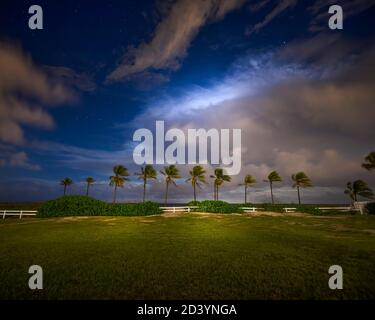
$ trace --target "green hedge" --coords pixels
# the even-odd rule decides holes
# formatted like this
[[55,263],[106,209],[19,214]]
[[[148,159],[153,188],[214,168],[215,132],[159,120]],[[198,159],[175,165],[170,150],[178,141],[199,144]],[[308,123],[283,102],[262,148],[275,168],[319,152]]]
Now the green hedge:
[[[318,215],[322,214],[322,211],[316,208],[316,205],[306,205],[300,204],[302,205],[294,204],[272,204],[266,203],[259,205],[255,205],[255,207],[259,207],[264,209],[264,211],[266,211],[284,213],[284,208],[296,208],[296,212]],[[246,205],[250,207],[252,206],[248,205]]]
[[243,205],[235,204],[231,204],[224,201],[205,200],[207,201],[198,202],[197,204],[199,208],[198,210],[201,212],[216,213],[241,213],[244,211],[243,210],[239,208]]
[[368,214],[375,214],[375,202],[370,202],[372,203],[367,203],[366,206],[366,210]]
[[296,212],[306,213],[310,214],[319,215],[324,214],[313,205],[307,205],[285,204],[271,204],[267,203],[259,204],[253,204],[249,203],[245,204],[234,204],[228,203],[224,201],[217,201],[207,200],[202,202],[196,201],[192,201],[188,203],[188,206],[198,206],[198,209],[191,210],[192,212],[196,211],[200,212],[217,213],[244,213],[242,207],[254,207],[258,208],[263,209],[262,211],[285,213],[284,208],[289,207],[296,208]]
[[60,198],[46,202],[41,207],[38,212],[38,217],[51,217],[74,216],[141,216],[157,214],[161,213],[158,203],[149,202],[134,204],[111,204],[85,196],[65,196]]

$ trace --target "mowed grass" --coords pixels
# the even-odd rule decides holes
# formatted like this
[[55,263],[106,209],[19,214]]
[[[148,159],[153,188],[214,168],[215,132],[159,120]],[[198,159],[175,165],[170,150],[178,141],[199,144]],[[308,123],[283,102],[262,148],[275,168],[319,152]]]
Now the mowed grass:
[[[6,219],[0,222],[0,299],[371,299],[375,298],[375,217],[342,216],[336,217],[253,217],[246,215],[207,215],[192,214],[179,216],[62,218],[44,219]],[[28,267],[33,264],[42,265],[44,273],[44,290],[31,291],[28,287]],[[328,268],[332,265],[341,265],[344,271],[344,289],[332,291],[328,287]]]

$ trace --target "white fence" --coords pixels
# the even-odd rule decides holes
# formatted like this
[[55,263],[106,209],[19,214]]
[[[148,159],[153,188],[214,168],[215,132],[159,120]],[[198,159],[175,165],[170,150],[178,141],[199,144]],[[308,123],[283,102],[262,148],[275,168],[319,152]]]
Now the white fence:
[[0,216],[1,214],[3,219],[5,219],[6,216],[18,216],[20,220],[23,216],[36,216],[36,215],[38,211],[32,210],[0,210]]
[[259,210],[264,210],[264,208],[250,207],[241,207],[242,210],[246,213],[254,213],[258,211]]
[[161,207],[159,208],[163,210],[163,212],[168,213],[175,213],[179,212],[179,213],[183,212],[187,212],[191,213],[191,209],[199,208],[195,206],[188,206],[184,207],[180,206],[182,207]]
[[316,208],[324,212],[327,211],[333,211],[331,210],[344,212],[353,211],[360,211],[362,215],[363,214],[362,210],[361,210],[358,208],[347,206],[345,207],[320,207]]

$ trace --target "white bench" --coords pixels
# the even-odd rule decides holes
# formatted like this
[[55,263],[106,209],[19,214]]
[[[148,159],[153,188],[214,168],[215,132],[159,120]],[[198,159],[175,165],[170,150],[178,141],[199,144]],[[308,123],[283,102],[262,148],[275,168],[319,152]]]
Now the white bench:
[[296,209],[297,211],[297,208],[284,208],[282,209],[286,212],[284,213],[290,213],[295,212]]
[[19,220],[20,219],[24,216],[36,216],[36,215],[38,211],[32,210],[0,210],[0,216],[1,214],[4,220],[6,216],[19,216]]
[[256,210],[264,210],[264,208],[250,207],[241,207],[242,210],[246,213],[254,213],[258,211]]
[[182,206],[180,207],[161,207],[159,208],[163,210],[163,212],[175,213],[178,212],[188,212],[190,213],[192,208],[193,209],[198,208],[197,206],[188,206],[184,207]]

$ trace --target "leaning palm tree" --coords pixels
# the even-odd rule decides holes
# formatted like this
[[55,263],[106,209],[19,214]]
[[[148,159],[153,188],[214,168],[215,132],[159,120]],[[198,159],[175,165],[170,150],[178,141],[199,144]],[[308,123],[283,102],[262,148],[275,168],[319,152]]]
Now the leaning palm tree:
[[375,151],[370,153],[365,157],[365,161],[362,165],[362,167],[370,171],[375,169]]
[[189,173],[191,177],[185,181],[191,181],[193,187],[194,197],[194,201],[196,201],[196,189],[197,185],[200,189],[202,183],[206,183],[206,179],[205,174],[206,172],[202,166],[198,165],[196,166],[194,166],[193,169],[189,171]]
[[346,194],[350,197],[352,201],[356,202],[358,200],[358,196],[359,196],[370,199],[374,199],[374,195],[371,189],[367,184],[367,183],[361,180],[355,180],[357,181],[347,183],[347,189],[345,190],[345,194]]
[[125,177],[129,176],[128,169],[121,165],[117,165],[113,167],[113,171],[114,175],[112,176],[110,176],[110,181],[109,185],[115,187],[114,190],[114,194],[113,203],[117,202],[116,201],[117,189],[119,187],[123,188],[125,181],[127,181],[127,178]]
[[90,185],[91,185],[96,181],[91,177],[87,177],[85,180],[87,184],[86,195],[87,197],[89,194],[89,189]]
[[170,183],[175,184],[173,185],[177,186],[174,180],[174,179],[178,179],[182,177],[179,174],[179,170],[175,165],[171,165],[163,168],[165,169],[159,172],[165,177],[166,186],[165,201],[165,206],[167,203],[168,199],[168,195],[169,187]]
[[156,179],[157,177],[157,172],[152,165],[146,165],[146,166],[141,168],[141,172],[139,173],[135,173],[139,178],[139,179],[143,180],[143,202],[145,202],[146,196],[146,190],[147,180],[150,179]]
[[301,205],[300,192],[300,188],[312,187],[310,186],[312,186],[310,178],[303,172],[299,172],[297,173],[292,175],[292,177],[291,177],[294,183],[293,186],[293,188],[297,188],[298,197],[298,201],[299,205]]
[[245,192],[245,205],[247,202],[247,193],[248,187],[249,187],[256,183],[256,179],[254,178],[250,175],[246,175],[244,179],[244,182],[238,185],[243,186],[244,186]]
[[274,204],[273,189],[273,183],[276,182],[281,182],[282,180],[282,179],[278,173],[277,171],[272,171],[268,176],[266,180],[264,180],[264,181],[269,183],[270,187],[271,195],[272,204]]
[[226,182],[230,182],[231,181],[231,177],[228,175],[226,175],[224,169],[220,168],[216,168],[214,172],[214,175],[211,175],[210,177],[215,179],[214,182],[214,200],[219,200],[219,187],[223,185],[225,181]]
[[73,184],[73,182],[71,178],[67,177],[65,178],[62,180],[61,179],[60,185],[64,186],[64,196],[66,195],[67,187]]

